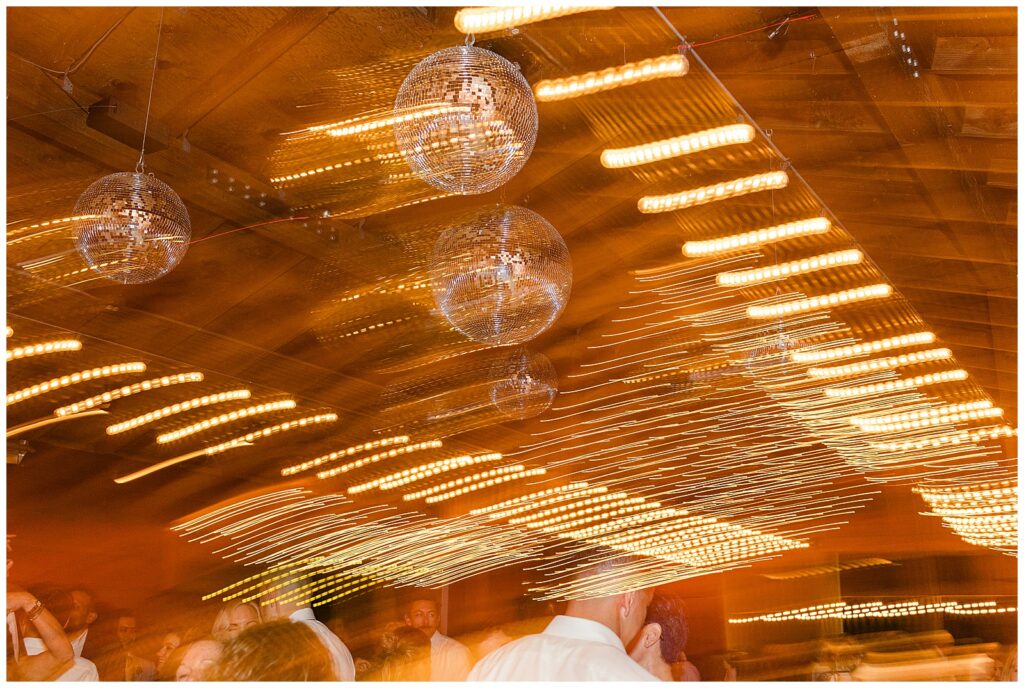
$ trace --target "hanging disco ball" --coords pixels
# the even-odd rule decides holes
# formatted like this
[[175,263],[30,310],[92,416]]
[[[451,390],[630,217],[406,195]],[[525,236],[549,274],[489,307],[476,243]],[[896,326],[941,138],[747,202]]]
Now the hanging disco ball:
[[558,392],[558,379],[554,368],[549,359],[541,354],[532,354],[524,349],[517,349],[507,358],[494,364],[491,371],[494,381],[490,389],[491,402],[496,409],[510,419],[522,420],[536,416],[549,408]]
[[538,118],[536,104],[531,88],[517,66],[493,52],[471,46],[461,46],[441,50],[427,57],[411,70],[399,89],[395,102],[396,118],[394,129],[399,150],[414,173],[431,185],[448,193],[479,194],[496,189],[517,174],[531,154],[537,136]]
[[520,344],[535,338],[552,324],[564,309],[571,290],[572,278],[571,260],[565,242],[556,230],[540,215],[522,207],[497,205],[486,207],[443,232],[436,242],[430,264],[430,277],[436,305],[452,327],[474,341],[492,345]]
[[73,231],[78,251],[93,271],[123,285],[152,282],[174,269],[186,253],[191,235],[190,222],[186,208],[176,193],[166,184],[149,174],[121,172],[103,177],[88,187],[75,205]]

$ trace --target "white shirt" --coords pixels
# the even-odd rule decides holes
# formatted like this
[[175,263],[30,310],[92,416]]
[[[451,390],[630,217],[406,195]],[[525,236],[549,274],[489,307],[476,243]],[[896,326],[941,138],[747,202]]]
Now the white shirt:
[[294,611],[288,618],[293,622],[302,623],[315,632],[330,654],[335,674],[340,681],[355,681],[355,667],[351,653],[341,640],[324,624],[316,619],[311,607]]
[[89,629],[87,627],[78,637],[73,640],[69,639],[71,646],[76,657],[81,657],[84,647]]
[[[94,663],[75,655],[73,666],[55,679],[55,681],[94,682],[99,681],[98,671]],[[25,637],[24,641],[27,655],[32,656],[40,654],[49,650],[41,638]]]
[[472,666],[471,654],[468,648],[461,643],[436,631],[431,637],[431,681],[464,681],[469,673]]
[[489,654],[478,663],[469,674],[468,681],[658,681],[654,677],[628,656],[618,636],[607,627],[595,621],[562,615],[555,617],[542,633],[527,636],[511,642]]

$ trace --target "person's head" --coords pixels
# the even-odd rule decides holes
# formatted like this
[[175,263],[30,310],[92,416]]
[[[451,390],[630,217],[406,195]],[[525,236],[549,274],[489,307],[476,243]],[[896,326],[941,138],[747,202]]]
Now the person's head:
[[97,620],[98,616],[95,609],[92,595],[88,591],[80,589],[75,589],[70,592],[72,605],[72,611],[67,625],[64,629],[70,634],[88,628]]
[[311,629],[304,624],[285,621],[272,621],[247,628],[225,646],[213,678],[222,681],[337,681],[331,658],[325,646]]
[[174,681],[183,682],[210,681],[222,653],[222,645],[214,639],[201,639],[190,644],[185,651],[177,668]]
[[410,601],[406,607],[404,618],[406,625],[423,632],[428,638],[432,636],[438,627],[440,611],[440,606],[437,600],[431,597],[421,596]]
[[[72,599],[70,591],[58,588],[45,587],[34,591],[37,598],[50,613],[61,627],[66,630],[72,613]],[[34,624],[28,621],[27,616],[21,616],[21,633],[28,637],[40,637]]]
[[[620,639],[624,646],[628,647],[642,626],[648,606],[653,595],[650,590],[633,590],[569,601],[566,608],[566,615],[593,620],[610,628]],[[612,585],[620,573],[624,573],[632,566],[638,563],[638,559],[634,557],[616,557],[601,561],[581,569],[574,578],[578,582],[602,580],[607,585]]]
[[161,644],[156,653],[156,668],[159,672],[164,666],[170,656],[182,644],[182,634],[176,631],[172,631],[164,635]]
[[429,636],[422,630],[407,625],[397,627],[384,633],[380,639],[374,663],[378,668],[380,681],[430,681],[430,660],[431,644]]
[[689,627],[681,600],[668,596],[656,595],[648,606],[643,625],[630,650],[631,657],[640,663],[660,660],[670,664],[680,661],[688,638]]
[[289,616],[299,609],[309,608],[310,604],[293,598],[301,585],[303,581],[294,579],[282,583],[276,582],[264,586],[258,606],[261,610],[261,619],[266,620],[288,620]]
[[121,645],[126,647],[134,643],[137,637],[137,621],[134,613],[127,611],[121,611],[116,614],[116,636]]
[[259,607],[255,603],[238,602],[228,602],[219,612],[214,622],[212,631],[214,638],[224,643],[236,637],[244,630],[263,621]]

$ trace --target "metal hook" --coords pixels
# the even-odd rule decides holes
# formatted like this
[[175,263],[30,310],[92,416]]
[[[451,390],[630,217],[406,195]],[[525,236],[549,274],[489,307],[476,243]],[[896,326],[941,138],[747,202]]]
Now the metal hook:
[[465,40],[465,44],[468,48],[474,46],[475,42],[475,33],[467,33]]

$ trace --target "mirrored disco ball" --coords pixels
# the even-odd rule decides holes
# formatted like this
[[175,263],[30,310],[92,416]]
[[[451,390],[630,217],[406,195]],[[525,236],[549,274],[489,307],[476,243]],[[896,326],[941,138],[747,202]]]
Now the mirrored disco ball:
[[93,271],[121,284],[136,284],[154,281],[174,269],[186,253],[191,235],[188,213],[181,199],[168,185],[148,174],[123,172],[109,175],[91,184],[80,197],[75,207],[74,216],[81,218],[74,222],[73,231],[78,251]]
[[431,257],[430,274],[435,303],[448,322],[457,330],[474,341],[494,345],[522,344],[544,332],[560,315],[569,297],[572,281],[572,265],[567,246],[557,231],[540,215],[522,207],[498,205],[486,207],[444,231],[438,238]]
[[549,359],[541,354],[532,354],[528,351],[520,348],[512,351],[507,358],[492,365],[491,373],[495,381],[491,387],[490,395],[493,406],[505,416],[512,419],[521,420],[536,416],[549,408],[558,392],[558,380],[556,372]]
[[531,154],[536,139],[538,123],[537,109],[532,90],[517,66],[493,52],[470,46],[459,46],[438,51],[427,57],[411,70],[399,89],[395,102],[396,118],[394,129],[398,147],[409,166],[417,175],[432,186],[451,193],[478,194],[496,189],[517,174]]

